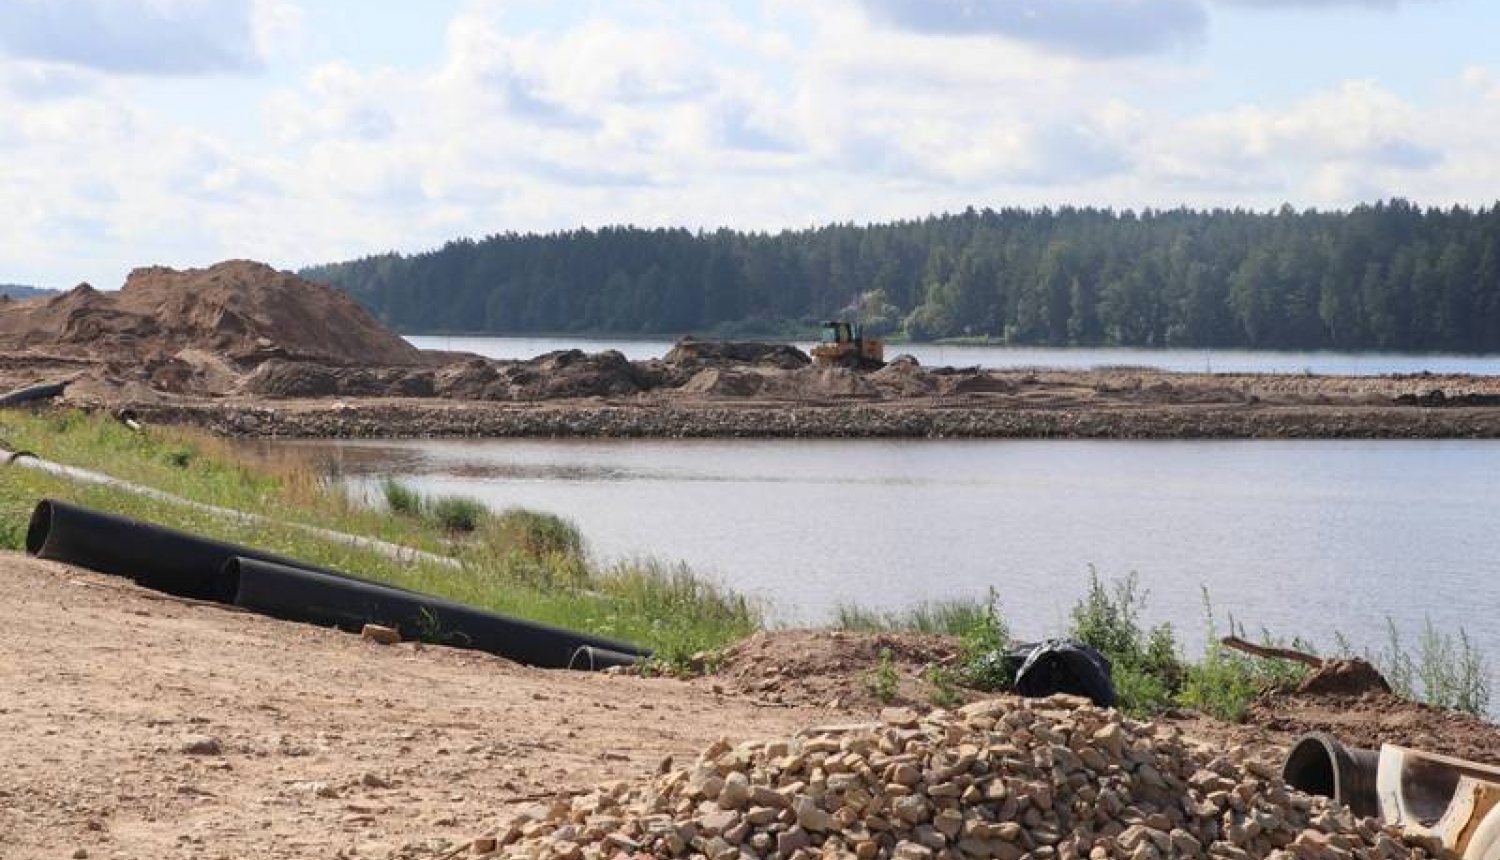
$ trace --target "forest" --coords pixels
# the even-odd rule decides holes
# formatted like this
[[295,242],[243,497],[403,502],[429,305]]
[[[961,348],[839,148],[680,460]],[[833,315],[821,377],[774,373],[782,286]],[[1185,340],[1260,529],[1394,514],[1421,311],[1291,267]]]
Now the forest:
[[409,333],[739,335],[806,333],[827,317],[855,318],[877,333],[919,340],[970,339],[1029,345],[1288,348],[1297,349],[1500,351],[1500,207],[1425,209],[1398,198],[1343,211],[1149,210],[1139,212],[1089,208],[987,209],[879,224],[840,224],[774,233],[619,227],[540,234],[507,233],[453,242],[414,256],[391,253],[305,269],[302,275],[345,288],[393,328]]

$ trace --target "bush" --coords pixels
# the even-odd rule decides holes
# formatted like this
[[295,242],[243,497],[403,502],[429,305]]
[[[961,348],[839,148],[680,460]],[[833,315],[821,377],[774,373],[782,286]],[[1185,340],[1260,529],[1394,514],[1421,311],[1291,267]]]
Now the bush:
[[[1233,651],[1221,644],[1209,595],[1205,588],[1203,595],[1207,634],[1204,656],[1200,662],[1186,667],[1186,675],[1176,699],[1185,706],[1195,708],[1223,720],[1235,722],[1242,720],[1249,705],[1258,696],[1269,689],[1297,683],[1308,674],[1310,668],[1291,661],[1261,658]],[[1289,641],[1274,639],[1268,631],[1262,630],[1261,643],[1271,647],[1283,647],[1311,653],[1316,651],[1308,642],[1295,638]],[[1228,622],[1230,632],[1243,639],[1247,637],[1231,616]]]
[[496,550],[502,552],[516,551],[535,559],[544,559],[554,556],[581,558],[584,554],[584,541],[577,527],[570,521],[553,514],[517,508],[509,508],[490,520],[485,529],[485,539]]
[[415,517],[421,514],[423,507],[423,499],[417,491],[395,479],[387,477],[382,483],[382,490],[387,507],[393,513],[404,516]]
[[864,678],[865,687],[881,702],[891,702],[898,692],[899,678],[891,649],[882,648],[876,665],[867,672]]
[[434,522],[450,533],[471,533],[477,530],[487,517],[489,512],[483,503],[472,498],[457,496],[445,496],[431,500],[426,506],[427,512]]
[[1461,627],[1456,635],[1439,631],[1428,618],[1418,639],[1415,657],[1405,649],[1393,621],[1387,618],[1387,642],[1382,652],[1366,656],[1381,671],[1397,695],[1441,708],[1458,710],[1483,717],[1487,717],[1492,696],[1488,662]]
[[1148,595],[1139,589],[1138,575],[1133,572],[1106,587],[1091,566],[1088,591],[1071,610],[1071,637],[1097,650],[1110,660],[1113,681],[1121,708],[1133,714],[1151,714],[1169,707],[1182,682],[1183,670],[1171,625],[1164,623],[1149,630],[1142,629],[1140,618]]
[[970,616],[964,629],[960,631],[959,675],[965,685],[978,690],[993,692],[1009,690],[1015,681],[1005,662],[1005,656],[1010,646],[1009,629],[1001,613],[997,594],[992,587],[981,610]]

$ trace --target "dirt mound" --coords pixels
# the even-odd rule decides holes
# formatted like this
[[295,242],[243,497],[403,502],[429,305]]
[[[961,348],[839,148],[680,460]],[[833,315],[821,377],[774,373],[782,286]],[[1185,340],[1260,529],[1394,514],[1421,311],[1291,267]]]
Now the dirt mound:
[[869,374],[868,379],[886,394],[901,397],[918,397],[932,395],[938,388],[937,378],[921,367],[915,358],[902,354],[879,370]]
[[861,372],[842,367],[820,367],[808,366],[798,370],[781,373],[769,380],[767,391],[777,396],[792,399],[851,398],[879,398],[882,391]]
[[1312,731],[1328,732],[1350,746],[1372,748],[1388,743],[1500,766],[1500,727],[1470,715],[1408,701],[1386,692],[1369,692],[1359,695],[1295,693],[1268,693],[1252,704],[1247,713],[1246,722],[1268,730],[1297,735]]
[[959,376],[951,381],[949,389],[951,393],[965,394],[970,393],[995,393],[1006,394],[1015,393],[1019,387],[1015,382],[989,373],[982,371]]
[[325,397],[329,396],[360,397],[394,396],[399,397],[430,397],[434,395],[434,373],[426,369],[406,367],[366,368],[335,367],[314,363],[273,359],[263,363],[239,381],[237,393],[276,399]]
[[807,354],[792,345],[751,342],[717,341],[696,340],[689,336],[679,340],[662,360],[668,364],[711,364],[715,365],[752,364],[788,370],[792,370],[809,365],[812,361]]
[[559,398],[624,396],[640,392],[646,385],[638,369],[618,351],[610,350],[590,354],[575,349],[551,352],[529,361],[509,366],[503,373],[511,386],[514,400],[542,400]]
[[717,397],[743,397],[757,395],[764,387],[765,377],[752,371],[735,370],[726,368],[709,367],[697,372],[680,390],[685,393]]
[[102,293],[85,284],[61,295],[14,303],[0,321],[0,348],[71,347],[111,364],[166,362],[188,349],[214,354],[245,366],[276,357],[314,361],[336,366],[406,365],[422,363],[421,353],[378,322],[343,292],[249,261],[227,261],[206,269],[178,270],[161,267],[136,269],[118,293]]
[[1323,666],[1303,680],[1298,686],[1297,692],[1304,694],[1360,695],[1368,693],[1392,693],[1390,685],[1374,666],[1359,657],[1326,661]]
[[[795,630],[756,634],[726,650],[714,676],[719,682],[739,692],[776,704],[817,706],[873,712],[890,703],[927,705],[931,688],[922,676],[927,667],[950,660],[958,650],[952,637],[925,634]],[[894,671],[895,689],[890,697],[880,698],[876,673],[882,665],[882,653],[890,652],[889,666]]]

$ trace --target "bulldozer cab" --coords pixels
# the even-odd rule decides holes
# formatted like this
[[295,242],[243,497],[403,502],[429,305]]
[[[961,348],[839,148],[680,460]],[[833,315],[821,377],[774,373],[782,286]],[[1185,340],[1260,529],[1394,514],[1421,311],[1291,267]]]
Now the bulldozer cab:
[[848,322],[842,321],[827,321],[822,324],[825,331],[825,338],[824,343],[839,344],[853,343],[860,336],[859,327]]
[[840,320],[823,322],[822,326],[825,331],[824,340],[812,349],[811,355],[815,363],[821,366],[840,366],[869,369],[883,366],[883,343],[879,339],[866,337],[862,325]]

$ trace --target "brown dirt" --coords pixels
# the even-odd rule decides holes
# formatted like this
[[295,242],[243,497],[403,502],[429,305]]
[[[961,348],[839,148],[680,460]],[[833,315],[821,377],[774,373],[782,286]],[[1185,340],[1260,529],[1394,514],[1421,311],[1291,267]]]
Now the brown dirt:
[[[792,630],[756,634],[726,650],[715,674],[729,689],[768,703],[795,706],[824,706],[839,710],[855,709],[874,712],[887,705],[929,705],[933,687],[922,677],[927,667],[947,663],[957,652],[954,638],[940,635],[847,632],[823,630]],[[882,651],[889,651],[897,679],[895,695],[882,700],[872,687],[872,670],[880,664]]]
[[1269,693],[1251,706],[1247,718],[1248,723],[1289,738],[1311,731],[1328,732],[1350,746],[1375,748],[1385,742],[1500,766],[1500,727],[1471,716],[1402,700],[1389,693],[1375,692],[1353,695],[1294,693]]
[[[722,736],[734,741],[785,736],[812,725],[869,718],[891,703],[925,710],[932,687],[921,678],[924,669],[952,658],[955,642],[946,636],[786,631],[758,635],[728,650],[714,674],[691,681],[531,670],[491,656],[413,644],[380,646],[346,634],[157,595],[122,580],[0,552],[0,761],[0,855],[7,860],[66,857],[81,849],[91,857],[435,857],[481,833],[514,804],[585,790],[613,779],[647,779],[668,755],[682,763]],[[1328,731],[1356,746],[1388,742],[1500,764],[1500,727],[1374,693],[1352,696],[1280,693],[1258,700],[1246,725],[1227,725],[1190,712],[1161,718],[1187,735],[1277,767],[1293,737],[1308,730]],[[899,679],[895,699],[879,700],[865,680],[888,648]]]
[[[84,284],[67,293],[12,303],[0,319],[0,349],[17,351],[38,349],[94,357],[107,365],[164,364],[186,350],[196,350],[239,363],[257,363],[273,356],[348,366],[415,364],[424,361],[420,352],[384,327],[344,293],[250,261],[227,261],[205,269],[175,270],[158,266],[134,270],[120,291],[106,294]],[[166,391],[181,383],[181,372],[168,369],[164,378]]]
[[[587,788],[605,780],[649,776],[667,754],[685,760],[722,735],[735,739],[781,736],[829,718],[821,708],[768,707],[740,695],[714,693],[712,680],[693,682],[533,670],[485,655],[417,645],[379,646],[345,634],[157,596],[124,581],[7,553],[0,555],[0,794],[0,855],[9,860],[68,857],[81,848],[91,857],[157,858],[216,857],[293,858],[343,856],[431,856],[474,835],[518,799]],[[219,751],[193,754],[186,749],[200,735]]]

